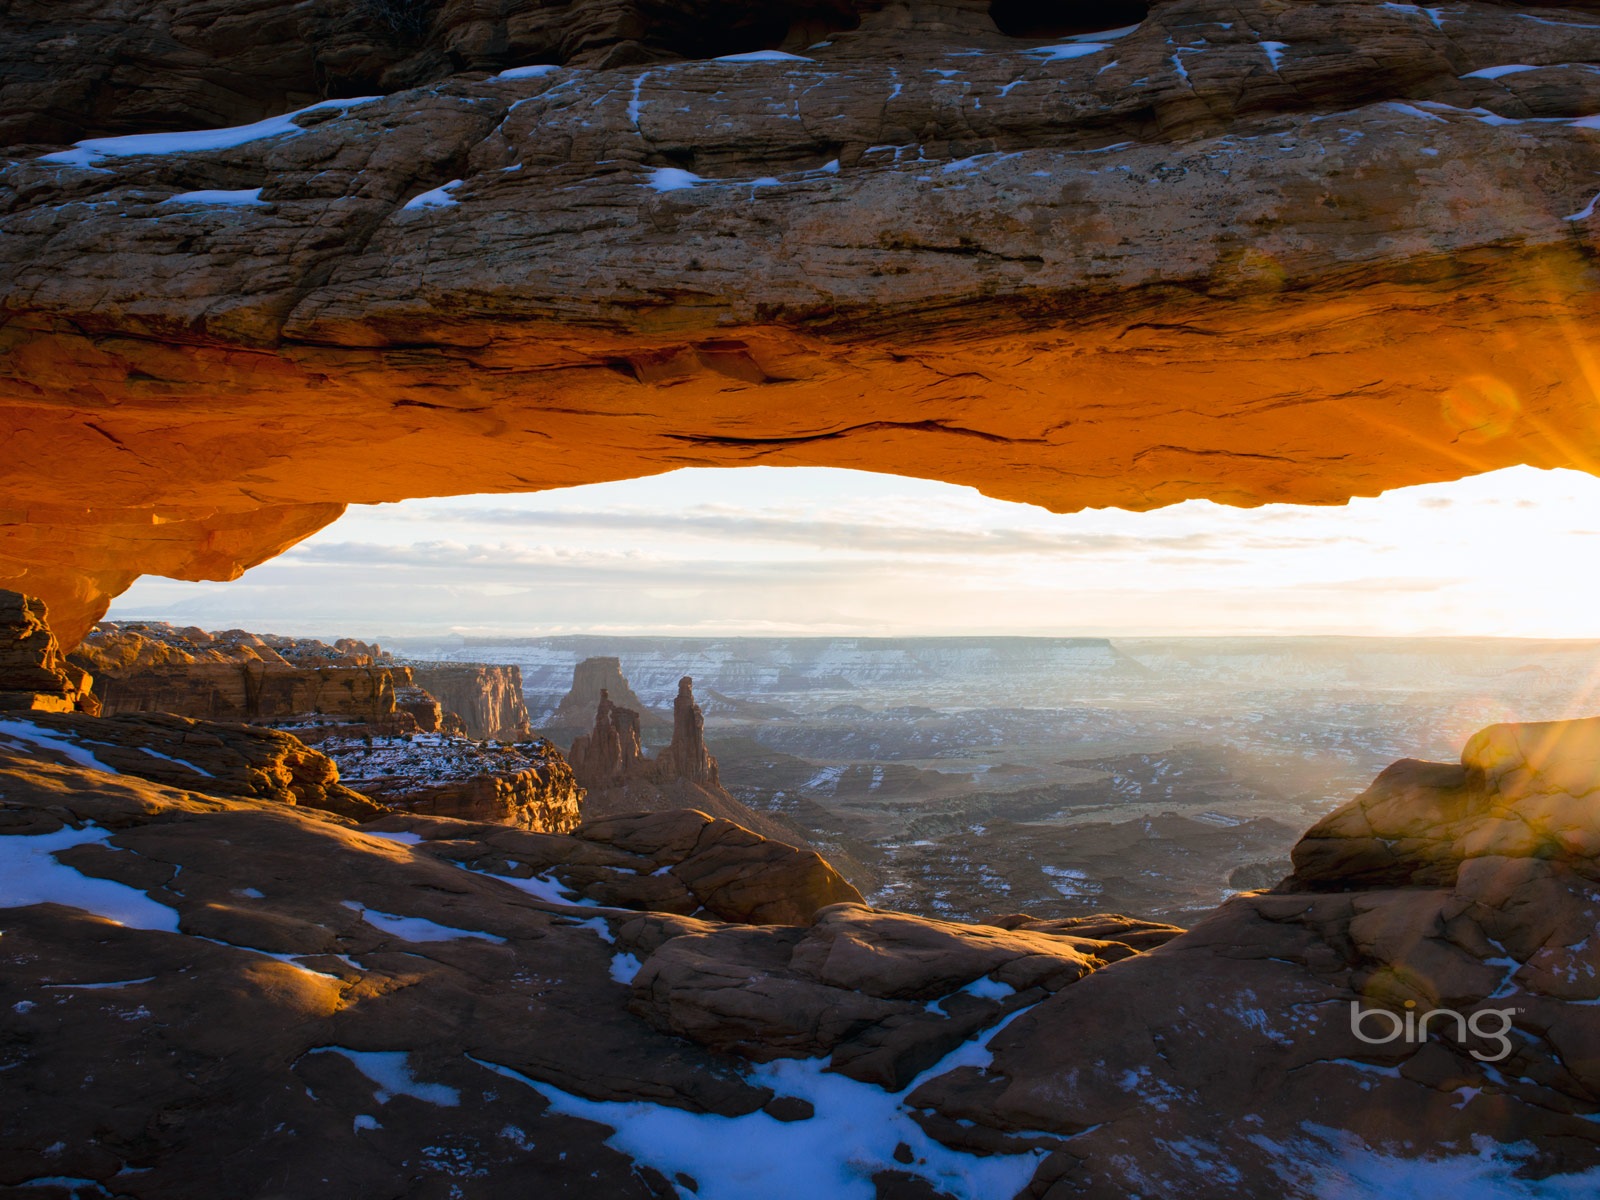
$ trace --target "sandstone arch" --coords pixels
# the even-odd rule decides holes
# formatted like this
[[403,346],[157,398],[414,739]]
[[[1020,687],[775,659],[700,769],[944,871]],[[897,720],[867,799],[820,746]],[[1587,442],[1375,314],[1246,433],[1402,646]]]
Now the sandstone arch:
[[1101,504],[1143,509],[1202,495],[1232,504],[1320,503],[1522,463],[1596,468],[1595,216],[1600,160],[1600,30],[1578,13],[1468,2],[1439,19],[1404,6],[1163,3],[1134,31],[1083,55],[996,34],[978,0],[884,6],[800,61],[690,62],[462,74],[370,102],[319,107],[232,144],[150,153],[149,143],[97,143],[42,158],[30,149],[0,172],[0,585],[43,596],[70,642],[141,572],[228,579],[335,519],[344,504],[448,493],[533,490],[702,465],[833,465],[940,478],[1061,510]]

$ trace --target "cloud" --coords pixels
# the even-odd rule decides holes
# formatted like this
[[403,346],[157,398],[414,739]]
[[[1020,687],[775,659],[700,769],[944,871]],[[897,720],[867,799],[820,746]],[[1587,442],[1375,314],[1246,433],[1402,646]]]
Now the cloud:
[[[1142,557],[1158,551],[1278,551],[1317,548],[1352,539],[1342,535],[1325,538],[1266,536],[1220,531],[1154,532],[1147,534],[998,527],[984,529],[901,523],[890,520],[854,521],[816,517],[803,511],[756,514],[705,506],[673,513],[620,509],[528,511],[508,508],[453,509],[420,514],[427,520],[468,526],[523,529],[544,533],[597,533],[614,545],[619,535],[645,542],[678,536],[727,543],[801,544],[832,553],[921,555],[945,557],[1036,556],[1055,557],[1081,555]],[[947,514],[971,521],[971,513]]]

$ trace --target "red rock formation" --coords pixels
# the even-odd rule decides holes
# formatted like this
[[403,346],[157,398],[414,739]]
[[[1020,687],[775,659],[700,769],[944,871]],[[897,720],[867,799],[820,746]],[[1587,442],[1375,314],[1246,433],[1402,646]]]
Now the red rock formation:
[[290,734],[246,725],[203,721],[165,714],[122,715],[109,717],[41,712],[0,724],[0,751],[71,765],[91,762],[103,771],[213,795],[257,800],[321,810],[359,821],[370,821],[389,814],[389,807],[343,785],[335,762]]
[[437,699],[445,712],[454,714],[460,719],[465,736],[508,742],[527,742],[532,736],[524,694],[520,667],[513,665],[463,664],[430,664],[411,662],[406,664],[413,683]]
[[0,589],[0,710],[21,709],[52,712],[101,711],[91,694],[92,676],[65,659],[48,623],[46,605],[40,599]]
[[[1102,50],[1056,54],[1048,38],[1003,35],[977,3],[893,3],[795,61],[706,61],[486,77],[479,71],[350,107],[322,107],[219,147],[149,154],[129,142],[5,167],[0,344],[0,580],[46,598],[68,645],[138,572],[229,579],[336,517],[344,502],[562,486],[696,465],[832,465],[940,478],[1062,510],[1100,504],[1142,509],[1201,495],[1227,503],[1326,502],[1518,463],[1587,468],[1600,459],[1583,331],[1600,315],[1591,250],[1600,146],[1589,128],[1600,34],[1580,15],[1470,2],[1437,20],[1414,5],[1169,1]],[[576,9],[487,18],[452,5],[445,38],[481,66],[547,19],[588,27]],[[279,44],[282,7],[239,8],[240,64]],[[56,108],[48,76],[28,68],[19,104]],[[46,20],[20,41],[29,60],[57,37]],[[201,112],[190,71],[170,112]],[[228,87],[245,95],[275,72],[262,65]],[[257,103],[296,103],[287,84],[268,84]],[[108,23],[147,39],[149,13]],[[1497,75],[1512,46],[1527,71]]]
[[401,811],[479,822],[491,822],[543,833],[568,833],[579,825],[584,794],[565,759],[552,744],[487,747],[477,742],[447,734],[387,736],[353,736],[333,726],[323,736],[307,733],[313,744],[338,765],[342,778],[365,794]]
[[401,664],[377,645],[344,637],[331,645],[318,640],[256,634],[241,630],[212,633],[196,628],[177,629],[160,623],[101,623],[72,656],[97,673],[106,712],[171,712],[207,719],[283,722],[314,716],[366,723],[385,733],[447,731],[479,739],[526,742],[530,737],[519,667],[478,664]]
[[639,714],[637,710],[620,707],[612,702],[607,689],[600,689],[591,734],[578,736],[568,754],[574,773],[583,786],[595,790],[619,787],[645,774],[647,762],[641,746]]
[[704,716],[694,698],[691,677],[685,676],[680,680],[679,689],[674,701],[674,722],[671,743],[655,759],[655,774],[662,779],[680,779],[707,788],[720,788],[717,764],[706,748],[704,740]]
[[[641,748],[639,712],[613,704],[607,689],[601,689],[591,732],[574,740],[569,756],[577,780],[587,791],[584,806],[585,820],[667,810],[695,809],[754,831],[773,842],[805,842],[804,831],[748,807],[721,787],[716,760],[705,747],[703,735],[704,717],[693,697],[691,678],[683,678],[675,703],[673,740],[656,758],[648,757]],[[616,663],[615,659],[593,659],[589,662]]]
[[634,692],[622,673],[620,659],[613,657],[598,656],[588,658],[574,666],[572,686],[544,725],[552,733],[577,736],[589,731],[593,725],[596,706],[604,698],[619,708],[633,713],[633,723],[637,729],[665,726],[665,722],[656,711],[647,707]]

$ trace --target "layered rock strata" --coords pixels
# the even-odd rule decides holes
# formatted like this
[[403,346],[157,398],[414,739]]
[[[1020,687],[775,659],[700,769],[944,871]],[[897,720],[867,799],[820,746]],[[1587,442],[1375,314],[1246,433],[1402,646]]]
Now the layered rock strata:
[[85,765],[115,775],[125,775],[217,796],[250,799],[321,810],[361,822],[388,815],[390,808],[342,784],[337,766],[329,757],[287,733],[239,724],[205,722],[168,714],[125,715],[110,717],[37,712],[0,720],[0,749],[66,765]]
[[92,695],[92,675],[66,660],[49,626],[47,609],[42,599],[0,589],[0,710],[25,710],[64,713],[79,711],[100,712],[98,702]]
[[[348,640],[335,647],[319,642],[258,635],[239,630],[213,634],[199,629],[175,629],[149,624],[103,625],[78,648],[73,657],[97,671],[99,700],[107,714],[167,712],[208,720],[267,722],[315,716],[381,726],[394,723],[398,713],[397,690],[416,686],[408,669],[389,666],[378,648]],[[425,705],[410,715],[429,718]]]
[[398,810],[479,822],[488,821],[556,835],[574,830],[582,819],[583,791],[559,750],[548,743],[491,746],[442,733],[394,736],[376,735],[352,736],[336,728],[308,733],[318,749],[338,765],[342,779],[365,794]]
[[532,735],[520,668],[514,665],[465,664],[430,664],[410,662],[406,664],[413,684],[437,699],[443,711],[459,718],[464,735],[472,738],[511,742],[529,741]]
[[637,732],[647,728],[665,727],[666,721],[659,713],[645,705],[634,692],[622,672],[620,658],[605,656],[592,656],[575,665],[570,689],[561,699],[556,709],[542,724],[555,736],[566,735],[567,741],[588,732],[596,723],[595,714],[597,706],[604,702],[614,705],[617,709],[633,713]]
[[[0,174],[0,430],[13,452],[0,469],[0,580],[46,598],[69,645],[138,572],[228,579],[335,518],[342,504],[457,492],[529,491],[697,465],[829,465],[940,478],[1061,510],[1109,504],[1141,509],[1182,500],[1326,502],[1516,464],[1585,467],[1600,458],[1580,331],[1593,323],[1598,32],[1583,13],[1468,0],[1454,7],[1166,0],[1133,26],[1068,40],[1046,27],[994,21],[979,0],[855,10],[861,25],[790,53],[603,68],[528,59],[495,76],[477,68],[515,58],[529,14],[439,20],[493,53],[450,58],[450,77],[383,96],[328,100],[276,119],[302,94],[252,48],[231,91],[259,100],[215,105],[189,85],[144,93],[192,128],[262,113],[262,123],[158,141],[96,140],[47,156],[24,150]],[[34,72],[16,103],[74,137],[83,77],[60,94]],[[148,44],[166,9],[147,0],[81,45]],[[229,18],[242,45],[279,46],[282,10],[264,1]],[[609,44],[647,46],[677,18],[655,7]],[[112,87],[105,129],[158,129],[170,119],[123,106]],[[383,70],[360,75],[380,90],[431,77]],[[26,60],[56,38],[47,20],[21,41]]]
[[526,741],[531,738],[519,667],[482,664],[400,662],[378,645],[344,637],[331,644],[316,639],[261,635],[239,630],[215,632],[148,622],[99,624],[72,655],[74,660],[97,673],[107,712],[167,711],[207,719],[279,721],[312,714],[392,727],[387,731],[447,732],[481,740]]

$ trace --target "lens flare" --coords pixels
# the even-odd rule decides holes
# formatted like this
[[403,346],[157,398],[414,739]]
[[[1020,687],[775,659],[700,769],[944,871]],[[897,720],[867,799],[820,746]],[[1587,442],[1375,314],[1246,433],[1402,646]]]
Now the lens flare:
[[1488,442],[1503,436],[1511,429],[1521,411],[1521,403],[1514,389],[1500,379],[1486,375],[1474,375],[1462,379],[1445,396],[1442,402],[1442,411],[1448,425],[1461,441],[1472,443]]

